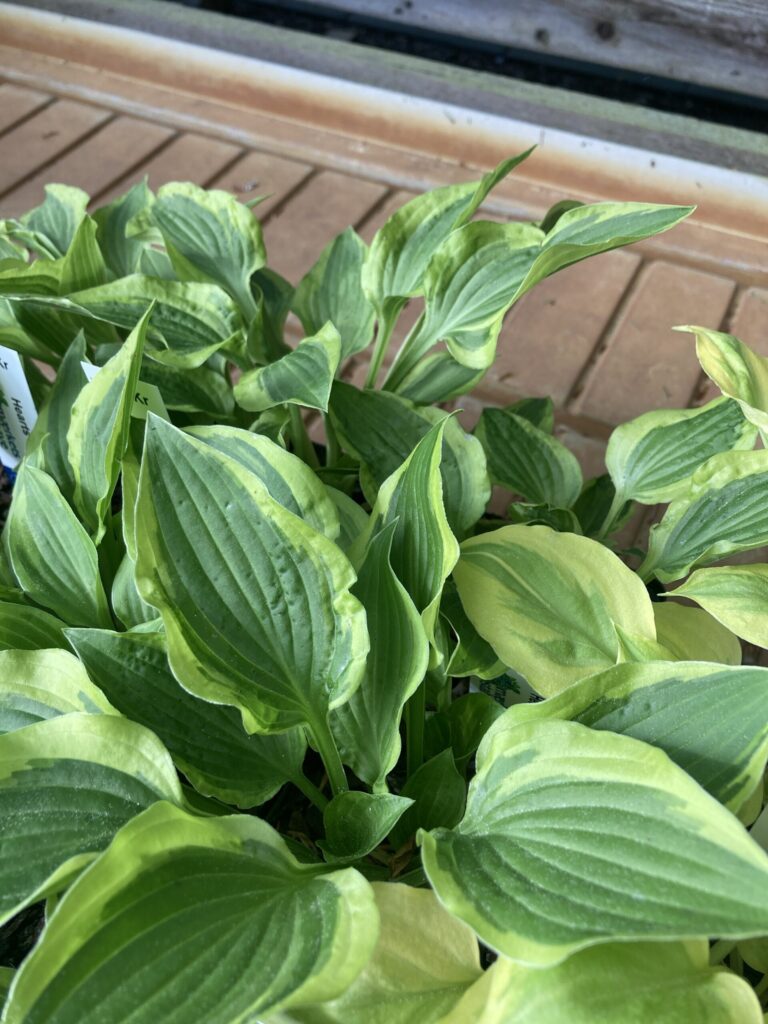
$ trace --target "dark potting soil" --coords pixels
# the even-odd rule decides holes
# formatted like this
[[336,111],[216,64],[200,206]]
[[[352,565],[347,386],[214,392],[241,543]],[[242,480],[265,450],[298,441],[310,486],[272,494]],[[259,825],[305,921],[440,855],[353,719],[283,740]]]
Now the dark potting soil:
[[12,487],[12,482],[7,472],[0,467],[0,531],[4,527],[11,501]]

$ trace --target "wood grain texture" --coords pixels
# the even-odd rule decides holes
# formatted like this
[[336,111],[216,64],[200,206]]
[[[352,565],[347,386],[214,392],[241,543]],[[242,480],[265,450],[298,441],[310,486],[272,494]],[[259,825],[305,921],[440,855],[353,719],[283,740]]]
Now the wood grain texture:
[[50,102],[52,97],[42,92],[8,83],[2,83],[0,87],[0,132],[4,132]]

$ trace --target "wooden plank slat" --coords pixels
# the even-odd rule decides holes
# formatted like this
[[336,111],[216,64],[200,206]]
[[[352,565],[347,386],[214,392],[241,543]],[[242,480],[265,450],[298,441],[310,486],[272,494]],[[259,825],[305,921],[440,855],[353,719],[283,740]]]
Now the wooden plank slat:
[[44,185],[50,181],[78,186],[92,196],[98,195],[173,136],[172,130],[141,120],[121,116],[110,122],[80,145],[65,154],[62,158],[26,180],[0,201],[0,205],[8,216],[17,216],[42,201]]
[[268,153],[251,151],[247,153],[223,173],[218,175],[210,182],[208,186],[230,191],[243,201],[262,195],[269,196],[256,207],[257,216],[262,220],[266,219],[273,210],[286,196],[300,185],[312,173],[312,167],[308,164],[288,159]]
[[1,83],[0,88],[0,132],[4,132],[14,125],[50,102],[52,97],[46,93],[9,83]]
[[[47,107],[6,134],[2,141],[3,158],[0,162],[0,194],[6,192],[25,179],[112,116],[109,111],[66,100],[62,100]],[[24,211],[11,201],[9,196],[0,200],[0,216],[12,216]]]

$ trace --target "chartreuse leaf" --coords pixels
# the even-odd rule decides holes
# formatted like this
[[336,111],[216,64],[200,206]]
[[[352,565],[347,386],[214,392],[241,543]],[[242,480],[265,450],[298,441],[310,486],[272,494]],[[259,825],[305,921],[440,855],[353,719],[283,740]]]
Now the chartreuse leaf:
[[677,659],[720,663],[728,665],[740,665],[743,657],[738,637],[703,609],[684,605],[672,600],[653,603],[658,641]]
[[567,448],[548,433],[535,426],[526,418],[504,409],[485,408],[475,432],[485,451],[490,475],[492,480],[523,496],[531,502],[566,509],[570,508],[578,498],[582,488],[582,473],[577,459]]
[[457,770],[452,750],[445,749],[420,766],[407,780],[400,792],[401,797],[408,797],[414,804],[405,812],[393,828],[390,839],[393,846],[400,847],[421,828],[430,829],[443,826],[449,828],[457,824],[460,820],[464,811],[466,798],[466,785],[462,776]]
[[80,223],[63,260],[61,274],[60,291],[63,295],[104,284],[109,274],[97,241],[98,226],[94,219],[86,215]]
[[314,336],[303,339],[296,348],[272,363],[245,372],[234,386],[235,399],[241,407],[249,411],[259,412],[284,403],[294,404],[327,411],[331,387],[341,356],[340,338],[336,329],[329,321]]
[[124,344],[81,390],[74,401],[67,433],[67,457],[71,467],[74,484],[74,507],[98,544],[106,531],[105,519],[120,470],[120,463],[128,442],[128,432],[145,341],[153,309],[149,308],[144,314]]
[[5,650],[0,652],[0,733],[7,733],[42,720],[73,712],[102,713],[116,713],[99,688],[92,683],[81,663],[66,650]]
[[483,942],[517,962],[542,967],[557,964],[580,949],[610,940],[690,938],[708,936],[738,938],[764,934],[768,926],[768,858],[731,814],[658,749],[630,737],[597,731],[573,721],[532,722],[501,734],[487,746],[482,766],[471,785],[466,815],[456,829],[421,833],[423,867],[445,908],[472,926]]
[[45,197],[44,202],[23,216],[21,222],[27,231],[36,236],[29,241],[36,250],[42,249],[46,254],[54,258],[62,256],[67,252],[86,213],[89,196],[82,189],[60,184],[50,184],[45,186]]
[[145,250],[145,245],[142,241],[126,236],[126,230],[129,220],[150,206],[153,197],[145,179],[108,205],[98,208],[92,215],[98,226],[98,241],[108,267],[118,279],[139,272],[142,254]]
[[18,603],[10,601],[0,601],[0,651],[9,650],[36,650],[48,648],[68,648],[62,631],[65,624],[62,620],[38,608],[33,607],[25,603]]
[[[474,982],[482,977],[477,941],[470,929],[444,910],[432,891],[400,884],[374,882],[372,886],[380,916],[379,938],[371,959],[358,977],[340,997],[323,1004],[300,1008],[270,1020],[278,1024],[438,1024]],[[461,1024],[475,1019],[467,1016]]]
[[317,335],[328,321],[339,331],[342,360],[366,348],[372,339],[374,322],[374,309],[362,289],[361,274],[367,251],[366,245],[351,226],[336,237],[323,251],[317,262],[301,281],[293,297],[292,308],[301,321],[307,335]]
[[158,799],[181,803],[181,790],[171,759],[157,737],[143,727],[113,714],[67,713],[0,736],[0,815],[10,826],[6,831],[0,863],[0,920],[5,920],[29,903],[62,889],[110,842],[117,829]]
[[22,463],[14,489],[14,496],[5,531],[5,538],[11,567],[20,587],[29,598],[51,611],[69,625],[94,625],[110,627],[112,622],[100,577],[96,547],[49,476],[31,465]]
[[334,871],[299,863],[269,825],[251,816],[197,819],[167,804],[159,804],[135,820],[118,835],[110,848],[63,898],[46,929],[45,936],[19,974],[6,1012],[8,1024],[91,1024],[129,1020],[138,1024],[224,1024],[261,1018],[279,1007],[326,1000],[339,995],[354,981],[376,946],[378,917],[371,887],[353,868]]
[[545,969],[524,967],[501,957],[468,991],[449,1015],[440,1019],[439,1024],[561,1024],[660,1024],[680,1024],[694,1021],[698,1024],[763,1024],[763,1016],[755,993],[746,981],[726,969],[709,967],[707,941],[697,939],[684,942],[659,942],[607,943],[580,951],[562,963]]
[[671,592],[677,596],[689,598],[697,603],[726,628],[748,642],[763,647],[768,647],[768,564],[750,564],[696,570],[683,585]]
[[763,432],[768,431],[768,361],[732,335],[700,327],[686,326],[675,329],[694,333],[696,340],[696,354],[704,371],[722,392],[739,403],[745,417]]
[[179,768],[200,793],[245,808],[256,806],[273,796],[285,782],[299,780],[307,741],[302,731],[296,728],[273,736],[250,736],[244,731],[240,715],[233,708],[203,701],[186,691],[170,672],[163,635],[148,633],[117,633],[100,630],[69,630],[68,637],[91,677],[120,712],[150,729],[162,740]]
[[396,523],[391,520],[369,543],[353,592],[365,609],[371,646],[360,686],[347,702],[333,713],[331,725],[344,762],[350,765],[361,780],[376,788],[384,786],[386,776],[396,765],[401,749],[399,726],[404,705],[425,677],[428,661],[428,643],[419,613],[403,584],[393,570],[390,559]]
[[629,735],[661,749],[719,801],[736,811],[762,777],[768,752],[768,712],[766,708],[768,670],[756,667],[724,667],[697,661],[622,664],[575,683],[556,696],[539,703],[514,705],[496,722],[483,740],[477,760],[481,768],[490,756],[497,737],[529,722],[552,719],[572,719],[594,729]]
[[202,426],[188,428],[188,433],[220,452],[234,459],[253,472],[265,486],[271,496],[285,508],[334,541],[339,533],[339,517],[335,506],[317,475],[300,459],[264,436],[237,428],[224,426]]
[[768,482],[768,450],[721,453],[712,457],[697,470],[689,480],[686,493],[671,503],[660,523],[651,528],[649,549],[646,559],[638,570],[644,580],[654,575],[664,582],[677,580],[697,565],[718,560],[732,553],[751,549],[768,543],[768,505],[764,499]]
[[[363,463],[377,489],[402,465],[419,442],[433,427],[437,416],[442,415],[436,410],[419,408],[401,397],[388,392],[357,388],[337,380],[332,389],[330,408],[332,422],[345,448]],[[446,423],[440,470],[443,481],[443,500],[447,517],[453,532],[462,537],[473,527],[485,510],[490,494],[490,485],[482,447],[478,441],[464,431],[458,421],[452,418]],[[366,494],[371,504],[375,502],[374,494]]]
[[513,525],[465,540],[454,576],[464,610],[479,634],[489,643],[503,663],[521,672],[538,692],[550,697],[578,679],[616,663],[620,651],[615,625],[650,641],[656,640],[652,604],[641,581],[618,557],[598,542],[572,534],[558,533],[548,527]]
[[206,190],[188,182],[174,182],[161,186],[149,211],[152,220],[160,230],[180,278],[184,279],[183,265],[179,268],[177,256],[205,278],[221,286],[237,301],[244,315],[249,318],[255,314],[256,306],[250,287],[251,276],[267,262],[260,224],[250,209],[238,201],[231,193],[220,190]]
[[647,413],[616,428],[611,435],[606,453],[606,465],[616,489],[616,504],[632,499],[645,504],[668,502],[685,494],[689,479],[698,467],[714,455],[735,449],[751,449],[754,445],[757,430],[743,417],[737,403],[726,399],[717,399],[700,408],[681,410],[658,410]]
[[373,794],[357,791],[348,791],[336,795],[324,809],[323,816],[326,838],[318,844],[329,860],[358,860],[382,843],[402,814],[414,803],[409,798],[385,793]]
[[360,682],[368,649],[365,612],[350,590],[355,578],[350,562],[332,542],[282,507],[249,469],[154,416],[149,416],[136,513],[138,549],[137,586],[144,599],[159,609],[167,632],[170,667],[186,689],[204,699],[237,707],[249,732],[279,732],[308,722],[316,736],[327,729],[327,712],[347,701]]

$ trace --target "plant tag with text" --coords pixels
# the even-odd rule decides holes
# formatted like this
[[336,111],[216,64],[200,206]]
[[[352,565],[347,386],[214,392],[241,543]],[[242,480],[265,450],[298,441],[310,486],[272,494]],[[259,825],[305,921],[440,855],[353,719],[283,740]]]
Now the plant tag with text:
[[[157,386],[138,380],[134,400],[132,416],[138,419],[146,420],[148,413],[151,412],[169,422],[171,421],[160,391]],[[88,380],[92,380],[102,367],[83,361],[81,366]]]
[[16,351],[0,345],[0,463],[12,470],[18,465],[25,452],[27,439],[37,419],[37,411],[24,372],[21,360]]

